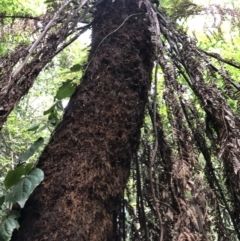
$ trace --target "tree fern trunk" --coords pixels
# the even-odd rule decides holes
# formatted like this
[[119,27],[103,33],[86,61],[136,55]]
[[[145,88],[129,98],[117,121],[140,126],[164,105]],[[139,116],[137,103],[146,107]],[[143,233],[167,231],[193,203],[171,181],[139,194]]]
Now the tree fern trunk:
[[38,164],[45,174],[44,182],[34,191],[23,210],[20,221],[21,226],[19,231],[15,232],[12,241],[69,240],[101,241],[114,240],[113,235],[114,218],[118,212],[120,203],[129,174],[131,156],[138,149],[140,134],[140,129],[143,123],[144,113],[148,90],[150,86],[151,73],[153,65],[153,45],[151,41],[151,34],[148,29],[149,25],[144,5],[135,0],[106,0],[99,4],[94,17],[92,39],[92,45],[88,65],[82,83],[73,94],[62,121],[57,128],[50,142],[43,152]]

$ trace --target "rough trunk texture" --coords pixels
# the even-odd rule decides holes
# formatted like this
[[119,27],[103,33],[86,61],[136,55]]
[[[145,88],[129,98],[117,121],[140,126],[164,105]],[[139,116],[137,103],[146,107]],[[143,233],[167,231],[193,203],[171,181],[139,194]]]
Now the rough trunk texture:
[[66,240],[71,241],[112,241],[118,239],[114,235],[114,219],[119,210],[120,203],[129,174],[131,155],[138,149],[140,134],[140,127],[142,126],[153,64],[153,45],[151,41],[151,34],[148,29],[149,23],[145,10],[144,4],[140,4],[135,0],[107,0],[100,3],[94,17],[92,49],[90,53],[89,64],[81,84],[73,94],[62,121],[57,128],[50,142],[43,152],[38,165],[45,173],[45,180],[33,193],[22,211],[19,231],[15,232],[12,241]]

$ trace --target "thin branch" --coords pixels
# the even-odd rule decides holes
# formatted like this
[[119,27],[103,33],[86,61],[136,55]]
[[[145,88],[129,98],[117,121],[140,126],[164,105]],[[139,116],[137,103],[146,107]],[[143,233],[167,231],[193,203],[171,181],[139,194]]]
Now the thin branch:
[[136,154],[135,158],[136,162],[136,166],[137,182],[137,194],[138,194],[140,199],[141,211],[140,215],[142,216],[143,220],[143,226],[145,227],[143,227],[145,234],[145,240],[148,241],[149,239],[147,229],[146,221],[146,217],[144,208],[143,197],[141,186],[142,186],[141,183],[141,177],[139,165],[139,162],[137,154]]
[[235,61],[227,59],[222,58],[219,54],[215,53],[211,53],[204,50],[198,48],[199,51],[204,53],[206,55],[216,59],[219,61],[220,61],[233,67],[240,69],[240,63],[238,63]]
[[[227,74],[223,72],[223,71],[219,69],[215,66],[207,59],[206,60],[206,56],[205,59],[204,56],[200,53],[199,53],[201,57],[203,57],[204,59],[210,67],[220,75],[221,77],[229,82],[230,82],[230,84],[234,86],[239,92],[240,90],[240,86],[239,86],[236,84],[234,82],[229,75],[228,77]],[[219,58],[222,59],[220,56],[219,57],[217,53],[216,55],[216,59],[220,62],[226,63],[221,60],[219,60]],[[239,66],[240,68],[240,63]],[[211,54],[213,54],[212,52]]]
[[231,211],[220,184],[216,176],[213,165],[211,160],[211,156],[208,150],[206,143],[206,141],[202,135],[198,130],[195,130],[190,120],[191,118],[188,116],[186,106],[182,100],[181,102],[181,106],[186,119],[189,127],[194,137],[194,139],[206,162],[206,172],[207,170],[211,174],[211,178],[208,178],[209,183],[214,190],[215,191],[217,191],[216,194],[218,198],[219,199],[224,203],[225,207],[238,234],[237,225],[234,219]]
[[7,18],[16,19],[29,19],[36,20],[40,21],[42,19],[39,17],[35,17],[27,15],[23,16],[25,15],[15,15],[9,16],[11,15],[6,15],[0,14],[0,18],[3,19]]
[[57,12],[56,12],[51,20],[44,29],[39,37],[33,44],[28,51],[29,52],[28,54],[21,65],[17,68],[17,70],[12,73],[11,77],[14,78],[18,75],[18,74],[23,68],[26,65],[29,58],[37,46],[44,37],[49,29],[51,28],[54,22],[58,16],[67,6],[72,0],[67,0]]
[[92,26],[92,22],[82,27],[78,28],[78,30],[81,30],[79,32],[68,41],[64,44],[58,49],[57,48],[56,55],[71,44],[72,43],[78,38],[79,38],[81,34],[82,34],[86,31]]
[[160,228],[160,241],[163,241],[163,233],[164,235],[163,223],[161,215],[159,211],[157,200],[155,192],[155,189],[153,185],[153,175],[152,170],[153,172],[154,161],[156,158],[156,156],[158,148],[158,138],[157,125],[156,118],[157,100],[157,76],[158,66],[158,62],[156,63],[155,72],[155,82],[154,91],[153,110],[153,124],[155,140],[155,146],[152,154],[150,160],[150,167],[149,172],[150,178],[150,182],[153,198],[155,209],[159,220]]

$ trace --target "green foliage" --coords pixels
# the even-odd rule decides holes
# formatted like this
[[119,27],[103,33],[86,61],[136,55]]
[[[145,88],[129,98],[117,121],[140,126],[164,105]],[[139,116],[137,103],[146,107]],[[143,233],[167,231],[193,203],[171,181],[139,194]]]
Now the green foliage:
[[[34,179],[32,176],[36,175],[37,179],[41,180],[42,171],[41,171],[36,168],[33,167],[35,166],[31,163],[26,163],[26,162],[38,149],[44,142],[43,138],[40,138],[32,144],[29,149],[28,149],[22,154],[18,160],[21,165],[16,167],[14,170],[9,170],[6,175],[4,180],[3,180],[5,192],[8,194],[6,195],[14,196],[14,194],[11,190],[15,188],[21,183],[24,179],[32,181],[32,187],[34,190],[34,186],[37,182],[37,180],[32,180]],[[4,201],[5,201],[9,200],[6,197]],[[25,162],[24,165],[20,163]],[[12,189],[9,191],[7,190]],[[2,198],[1,201],[3,200]]]
[[172,16],[173,21],[178,20],[176,19],[186,18],[193,15],[197,15],[202,9],[201,7],[197,5],[191,0],[173,0],[175,1],[167,0],[163,0],[165,1],[161,1],[161,3],[163,7],[169,15],[171,18]]
[[0,197],[0,206],[2,206],[5,200],[5,196],[1,196],[3,197]]
[[35,131],[39,128],[40,124],[35,124],[33,125],[26,130],[28,131]]
[[62,83],[62,84],[59,88],[56,94],[56,98],[59,100],[60,100],[71,97],[71,96],[75,90],[75,87],[77,87],[73,85],[72,80],[67,80],[66,82]]
[[[53,59],[53,61],[47,65],[45,69],[39,76],[34,85],[26,96],[20,101],[12,112],[7,121],[0,134],[0,167],[1,173],[0,196],[0,204],[1,208],[0,215],[1,223],[0,240],[9,240],[11,236],[13,229],[18,227],[17,221],[13,218],[9,216],[9,210],[18,203],[19,207],[23,207],[27,199],[34,189],[43,179],[43,172],[39,169],[34,167],[44,145],[43,138],[47,142],[52,132],[61,119],[63,113],[64,107],[79,81],[82,73],[82,65],[86,58],[86,51],[81,51],[83,48],[79,42],[76,42],[63,52]],[[9,223],[13,225],[9,229]]]
[[11,190],[6,196],[5,201],[11,203],[18,203],[22,209],[24,207],[25,203],[33,191],[40,183],[43,180],[44,176],[43,172],[39,169],[38,168],[34,168],[26,175],[22,178],[20,180]]
[[42,14],[46,11],[46,7],[43,2],[43,0],[37,0],[33,2],[29,0],[2,0],[0,6],[0,27],[1,31],[0,36],[0,56],[6,55],[15,48],[18,44],[23,43],[30,43],[30,38],[32,38],[29,32],[34,32],[30,29],[37,23],[33,24],[33,20],[28,19],[28,17],[33,17]]
[[19,3],[19,1],[13,0],[2,0],[1,2],[0,9],[0,13],[4,13],[13,15],[19,13],[26,13],[27,11],[22,4]]
[[19,228],[19,225],[17,220],[16,219],[20,216],[18,211],[10,211],[6,219],[0,224],[0,241],[7,241],[11,239],[12,233],[14,229]]
[[5,178],[4,183],[6,190],[14,186],[19,182],[22,177],[23,176],[27,174],[33,167],[33,164],[29,163],[25,165],[21,165],[13,170],[10,170],[7,174]]
[[[4,180],[3,181],[5,187],[1,189],[4,195],[0,197],[0,202],[1,210],[6,210],[6,217],[2,217],[2,221],[0,225],[0,240],[10,240],[12,233],[14,229],[19,227],[18,221],[16,220],[19,216],[19,213],[10,209],[14,204],[18,203],[20,207],[23,207],[30,195],[33,191],[40,183],[44,177],[43,171],[39,169],[34,167],[33,163],[27,163],[21,165],[17,167],[13,170],[8,171]],[[20,163],[24,161],[25,162],[32,156],[43,143],[43,138],[39,138],[38,140],[34,142],[32,146],[24,153],[20,157],[18,161]]]
[[26,161],[27,160],[38,150],[38,148],[44,144],[44,139],[40,137],[37,141],[35,141],[33,145],[24,153],[19,157],[17,161],[19,164]]
[[78,64],[76,64],[74,65],[70,68],[71,73],[72,72],[77,72],[82,70],[82,65]]

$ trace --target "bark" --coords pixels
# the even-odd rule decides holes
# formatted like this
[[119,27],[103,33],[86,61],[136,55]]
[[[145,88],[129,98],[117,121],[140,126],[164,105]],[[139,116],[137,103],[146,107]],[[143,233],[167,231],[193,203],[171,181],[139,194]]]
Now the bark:
[[115,224],[114,219],[119,211],[120,203],[129,174],[131,155],[136,152],[139,145],[140,131],[143,121],[148,90],[150,86],[154,47],[151,41],[151,34],[148,28],[150,23],[145,12],[145,6],[134,0],[117,1],[107,0],[100,3],[94,16],[92,40],[92,48],[90,52],[89,65],[84,75],[82,83],[76,90],[72,97],[64,115],[63,120],[56,129],[50,142],[45,149],[37,165],[45,172],[45,178],[43,182],[33,193],[21,213],[20,224],[20,229],[14,233],[12,241],[68,240],[101,241],[117,240],[114,230]]

